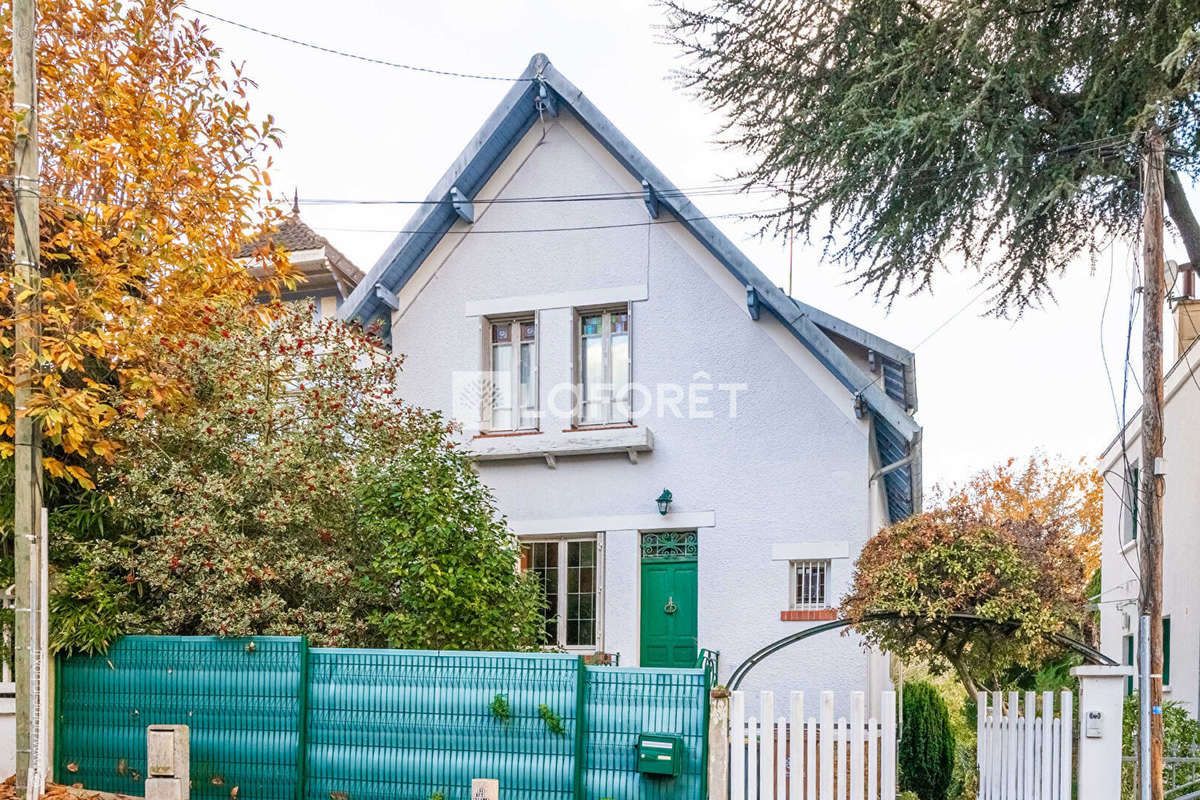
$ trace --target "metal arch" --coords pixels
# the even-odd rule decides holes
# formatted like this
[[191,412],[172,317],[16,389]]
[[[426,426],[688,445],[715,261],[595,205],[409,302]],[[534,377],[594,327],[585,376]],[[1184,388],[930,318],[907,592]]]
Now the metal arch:
[[[875,612],[864,616],[861,620],[841,619],[815,626],[785,637],[767,645],[750,656],[733,671],[729,683],[729,690],[736,690],[752,668],[771,655],[788,646],[813,636],[853,625],[859,622],[890,621],[901,619],[917,619],[898,612]],[[1111,666],[1119,666],[1116,661],[1084,643],[1062,634],[1048,634],[1047,638],[1062,646],[1083,656],[1088,664]],[[1016,622],[999,622],[970,614],[952,614],[945,619],[966,622],[979,623],[1011,630],[1021,626]]]

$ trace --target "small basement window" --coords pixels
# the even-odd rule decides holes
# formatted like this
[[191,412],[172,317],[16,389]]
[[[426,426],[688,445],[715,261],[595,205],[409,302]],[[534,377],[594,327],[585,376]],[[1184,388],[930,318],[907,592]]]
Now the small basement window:
[[830,560],[802,560],[791,562],[791,600],[790,609],[796,611],[819,611],[831,609],[828,593]]

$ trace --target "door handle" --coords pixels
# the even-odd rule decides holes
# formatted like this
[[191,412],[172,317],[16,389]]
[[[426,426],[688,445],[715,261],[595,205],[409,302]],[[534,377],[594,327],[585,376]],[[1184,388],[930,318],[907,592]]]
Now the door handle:
[[664,613],[671,615],[677,612],[678,608],[674,602],[673,597],[669,597],[668,601],[664,607]]

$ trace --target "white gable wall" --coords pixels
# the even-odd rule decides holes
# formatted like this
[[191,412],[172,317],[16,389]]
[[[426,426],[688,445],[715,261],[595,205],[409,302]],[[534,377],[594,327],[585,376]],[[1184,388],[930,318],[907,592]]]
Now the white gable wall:
[[[1196,576],[1200,568],[1200,507],[1194,487],[1200,484],[1200,437],[1194,420],[1200,418],[1200,378],[1193,377],[1191,367],[1200,363],[1195,347],[1187,358],[1181,358],[1164,378],[1164,453],[1167,465],[1166,489],[1163,501],[1163,615],[1171,619],[1170,683],[1164,687],[1164,700],[1181,704],[1195,717],[1200,715],[1200,604],[1196,588]],[[1100,466],[1104,479],[1100,617],[1101,648],[1106,655],[1122,663],[1125,658],[1123,638],[1138,631],[1138,543],[1123,544],[1121,535],[1125,524],[1125,501],[1122,492],[1126,463],[1137,466],[1141,459],[1141,417],[1139,412],[1128,423],[1123,455],[1121,441],[1113,442],[1101,458]]]
[[[393,318],[394,349],[407,355],[400,390],[409,402],[450,411],[453,371],[482,368],[484,313],[537,312],[541,408],[547,410],[553,385],[572,382],[573,307],[604,301],[631,300],[634,381],[653,389],[660,384],[713,384],[706,394],[712,418],[688,419],[686,397],[678,419],[669,411],[637,420],[654,433],[654,450],[632,463],[624,454],[560,458],[551,470],[542,459],[480,463],[480,471],[515,531],[598,532],[604,548],[603,650],[620,653],[623,666],[638,663],[638,529],[699,526],[699,646],[721,651],[721,680],[751,651],[812,623],[781,622],[789,592],[787,552],[815,552],[828,542],[843,543],[847,557],[832,560],[833,597],[842,596],[856,552],[880,523],[878,493],[869,491],[869,423],[855,418],[851,396],[796,338],[767,312],[756,323],[747,317],[743,286],[678,224],[644,224],[650,219],[640,200],[475,205],[475,225],[460,223],[448,234],[400,293],[401,309]],[[639,191],[639,185],[567,111],[527,135],[478,196],[509,198]],[[867,689],[868,660],[853,638],[828,634],[768,659],[743,687]],[[665,486],[676,496],[670,516],[660,519],[652,501]],[[737,417],[728,416],[729,395],[716,384],[739,384]],[[569,427],[569,418],[543,419],[542,432],[557,432]],[[567,232],[484,233],[573,226],[593,229]]]

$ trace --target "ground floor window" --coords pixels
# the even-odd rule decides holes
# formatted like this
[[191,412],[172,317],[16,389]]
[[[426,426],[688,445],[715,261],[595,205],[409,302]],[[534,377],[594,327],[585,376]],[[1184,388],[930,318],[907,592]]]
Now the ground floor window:
[[545,630],[547,643],[571,649],[592,650],[597,649],[600,617],[598,590],[600,574],[597,541],[595,536],[579,538],[522,539],[522,567],[538,577],[545,595]]

